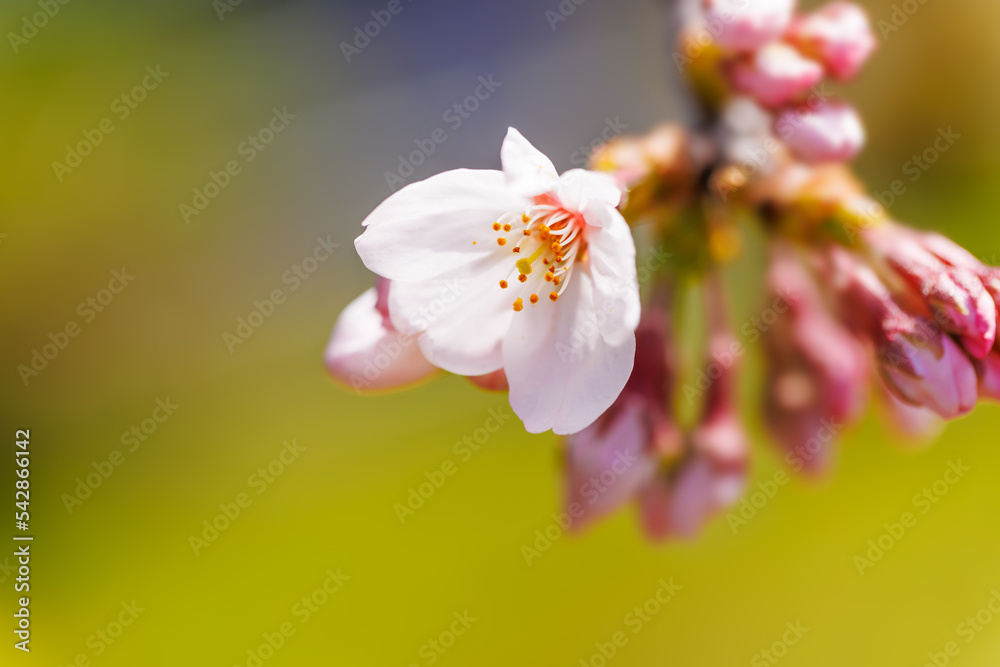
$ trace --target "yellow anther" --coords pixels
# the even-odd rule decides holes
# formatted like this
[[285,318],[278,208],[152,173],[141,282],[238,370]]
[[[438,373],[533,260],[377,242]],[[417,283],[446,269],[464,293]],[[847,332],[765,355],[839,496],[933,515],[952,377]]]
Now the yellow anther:
[[525,213],[526,214],[522,214],[521,218],[524,223],[526,223],[530,222],[530,217]]
[[508,282],[505,280],[501,280],[500,279],[499,284],[502,289],[506,289],[508,286]]
[[523,308],[523,303],[521,298],[517,298],[513,304],[513,310],[517,312],[520,312]]
[[551,301],[555,302],[558,300],[559,296],[557,292],[554,291],[550,293],[549,297]]
[[518,276],[518,280],[523,283],[526,282],[527,278],[527,275],[523,274],[521,274]]
[[491,225],[494,231],[498,231],[502,228],[499,222],[495,222]]
[[504,246],[507,242],[506,238],[500,237],[496,239],[499,246]]
[[532,304],[536,304],[538,302],[539,298],[537,294],[531,294],[529,299]]
[[511,225],[509,224],[505,224],[503,225],[503,229],[506,233],[507,232],[511,231]]

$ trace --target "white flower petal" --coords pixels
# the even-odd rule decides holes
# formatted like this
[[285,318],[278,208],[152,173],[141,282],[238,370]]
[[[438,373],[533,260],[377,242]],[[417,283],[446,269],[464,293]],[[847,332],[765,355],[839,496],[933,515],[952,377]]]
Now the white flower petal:
[[[558,192],[558,199],[569,210],[582,213],[592,203],[605,203],[605,208],[618,206],[621,200],[622,192],[612,175],[580,169],[573,169],[564,173],[560,178],[560,188]],[[590,224],[602,225],[603,220],[599,219]]]
[[[588,253],[589,269],[594,285],[594,297],[596,308],[602,316],[598,323],[606,344],[616,347],[633,334],[638,325],[641,312],[634,243],[630,228],[616,209],[607,209],[605,204],[593,201],[589,209],[601,209],[608,222],[600,228],[590,228],[588,232]],[[586,217],[594,217],[588,213]]]
[[523,421],[528,432],[539,433],[551,429],[560,435],[578,432],[594,422],[618,397],[631,374],[635,352],[635,336],[630,334],[619,346],[607,345],[597,326],[592,280],[586,272],[576,271],[556,304],[545,299],[515,315],[509,332],[503,342],[503,362],[510,386],[510,401],[513,410]]
[[503,214],[525,209],[532,202],[514,194],[502,173],[497,171],[460,169],[443,173],[410,185],[392,195],[373,211],[364,222],[366,230],[354,243],[366,266],[378,275],[394,280],[413,282],[434,278],[461,268],[495,252],[496,237],[489,226]]
[[559,178],[553,163],[529,142],[515,128],[509,128],[501,148],[501,160],[504,174],[510,187],[519,194],[526,197],[532,197],[553,191],[559,186]]
[[444,278],[414,283],[394,281],[390,287],[389,306],[393,324],[401,331],[417,336],[420,348],[431,363],[450,372],[462,375],[483,375],[502,368],[501,341],[507,332],[514,312],[512,308],[513,296],[499,287],[499,280],[507,276],[511,261],[506,253],[496,253],[490,257],[481,259],[461,272]]
[[350,303],[340,315],[325,353],[325,362],[328,370],[333,377],[357,390],[377,391],[406,385],[422,379],[438,370],[424,357],[414,339],[403,336],[396,331],[386,327],[382,315],[376,310],[377,290],[372,287]]

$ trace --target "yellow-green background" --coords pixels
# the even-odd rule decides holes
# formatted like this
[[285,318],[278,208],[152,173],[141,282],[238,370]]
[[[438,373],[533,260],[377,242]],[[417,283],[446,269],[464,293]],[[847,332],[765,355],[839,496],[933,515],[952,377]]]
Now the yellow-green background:
[[[923,452],[902,452],[874,416],[846,434],[838,470],[820,486],[794,480],[736,535],[720,519],[694,543],[649,546],[627,510],[579,538],[562,538],[529,568],[519,552],[558,507],[557,441],[510,422],[403,526],[392,507],[452,454],[451,444],[477,429],[505,397],[478,392],[458,377],[443,379],[407,393],[361,399],[324,376],[320,356],[339,309],[372,282],[351,248],[362,219],[388,192],[382,173],[441,123],[444,110],[473,92],[478,76],[493,74],[503,85],[417,172],[415,179],[458,166],[493,167],[506,125],[516,125],[562,167],[616,115],[635,133],[681,114],[661,2],[589,0],[553,32],[544,16],[552,2],[413,2],[349,65],[337,46],[385,2],[268,2],[245,0],[221,22],[209,0],[143,2],[72,0],[19,52],[0,43],[0,353],[2,501],[13,514],[13,430],[32,429],[33,639],[30,657],[12,649],[13,582],[3,581],[0,664],[67,665],[81,652],[101,666],[246,665],[246,651],[291,617],[292,604],[321,584],[326,568],[341,568],[351,579],[266,665],[424,665],[417,651],[467,608],[478,620],[437,665],[577,665],[623,626],[623,616],[671,576],[684,590],[609,663],[616,665],[744,665],[781,635],[787,620],[811,629],[781,662],[788,665],[922,665],[1000,585],[998,411],[985,404]],[[912,154],[930,146],[939,127],[953,127],[963,138],[892,209],[900,219],[945,231],[987,259],[997,254],[999,5],[985,0],[928,0],[888,41],[849,94],[866,117],[871,139],[857,169],[873,188],[886,189]],[[230,355],[221,336],[327,233],[342,246],[246,343]],[[199,216],[186,226],[177,207],[236,153],[236,145],[285,105],[298,119]],[[958,457],[973,470],[872,569],[861,578],[851,560]],[[216,542],[196,558],[187,540],[293,437],[308,449]],[[62,184],[50,165],[104,117],[112,100],[141,81],[145,66],[159,64],[171,75]],[[150,414],[155,398],[168,396],[182,407],[72,515],[59,498],[116,448],[121,433]],[[15,370],[101,288],[120,265],[137,279],[26,388]],[[101,657],[86,647],[87,637],[114,620],[121,602],[134,600],[146,610]],[[1000,618],[952,661],[965,667],[996,665],[1000,651]],[[779,463],[754,417],[755,391],[747,384],[747,415],[756,436],[753,480],[770,477]],[[39,8],[31,1],[7,0],[0,9],[3,35]],[[875,19],[890,18],[891,1],[865,1]],[[743,314],[753,314],[753,294],[742,294]]]

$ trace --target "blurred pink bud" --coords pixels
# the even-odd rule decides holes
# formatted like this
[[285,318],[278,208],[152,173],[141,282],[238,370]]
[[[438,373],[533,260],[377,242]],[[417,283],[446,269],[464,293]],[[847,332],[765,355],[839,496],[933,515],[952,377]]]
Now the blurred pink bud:
[[884,328],[885,336],[876,347],[884,379],[901,398],[913,405],[928,407],[946,420],[965,415],[973,409],[978,398],[977,377],[972,364],[952,338],[937,331],[930,322],[912,318],[907,321],[893,319],[892,323]]
[[720,327],[721,321],[717,320],[709,344],[709,359],[731,358],[729,365],[722,364],[722,372],[708,390],[701,422],[690,436],[685,457],[673,467],[661,469],[654,480],[643,489],[640,499],[640,510],[645,531],[652,539],[665,539],[672,536],[691,538],[714,515],[737,502],[745,487],[749,457],[749,440],[740,422],[735,400],[735,378],[737,359],[732,357],[734,338]]
[[401,336],[390,324],[386,305],[389,286],[389,280],[379,279],[377,286],[368,290],[349,304],[339,317],[325,352],[325,364],[332,377],[358,392],[388,390],[416,382],[433,374],[437,369],[426,360],[413,337]]
[[705,0],[705,20],[719,47],[736,51],[753,51],[780,37],[791,21],[795,0]]
[[[643,489],[640,499],[640,509],[644,530],[651,539],[664,540],[672,537],[691,538],[696,536],[703,524],[716,512],[715,493],[713,489],[717,482],[711,463],[703,458],[695,457],[680,463],[675,470],[661,472],[654,481]],[[738,500],[740,491],[736,491],[734,500]]]
[[1000,350],[995,350],[982,361],[976,364],[979,386],[980,397],[994,401],[1000,402]]
[[859,116],[850,105],[840,102],[827,102],[814,109],[807,105],[783,111],[776,120],[775,131],[798,158],[807,163],[846,162],[851,160],[859,153],[865,142],[866,135]]
[[763,106],[773,108],[781,107],[791,102],[817,84],[823,78],[823,69],[820,64],[803,56],[793,47],[780,42],[775,42],[765,46],[761,49],[734,64],[731,72],[734,85],[737,89],[751,96]]
[[651,407],[638,397],[624,395],[613,409],[613,416],[599,418],[598,422],[567,438],[565,506],[568,513],[575,518],[571,529],[578,531],[614,512],[634,498],[642,487],[654,476],[658,461],[650,452],[650,425],[646,410]]
[[749,441],[740,421],[736,398],[736,377],[739,360],[733,356],[736,341],[728,331],[717,331],[709,341],[709,358],[714,360],[731,359],[728,366],[724,368],[721,375],[708,390],[701,421],[692,434],[691,441],[695,454],[707,458],[720,470],[725,469],[742,472],[749,454]]
[[927,408],[914,406],[904,402],[900,399],[880,379],[876,382],[880,399],[878,403],[883,413],[892,426],[901,436],[919,443],[927,442],[939,436],[944,428],[945,422],[935,413]]
[[764,335],[768,359],[768,377],[765,398],[765,417],[770,431],[788,453],[784,459],[797,471],[818,473],[827,469],[833,458],[835,439],[846,424],[857,419],[867,404],[870,366],[865,349],[827,310],[814,280],[800,260],[786,247],[774,245],[768,282],[775,298],[771,307],[786,308]]
[[474,385],[482,389],[489,391],[503,392],[509,390],[509,386],[506,375],[503,369],[498,370],[484,375],[476,376],[467,376],[467,379]]
[[644,314],[636,333],[636,355],[632,373],[622,393],[613,405],[593,424],[582,431],[567,437],[565,507],[574,518],[573,530],[580,530],[616,510],[637,496],[641,488],[651,481],[662,458],[678,457],[681,444],[679,432],[672,419],[673,348],[664,326],[665,313],[656,307]]
[[[996,339],[997,305],[984,286],[977,272],[981,266],[974,258],[963,257],[962,248],[947,244],[939,237],[927,238],[897,224],[884,224],[867,231],[864,238],[869,247],[876,251],[896,273],[915,289],[941,328],[960,337],[965,349],[977,359],[983,359],[993,347]],[[959,264],[950,266],[926,248],[925,244],[935,247]]]
[[809,55],[822,61],[831,75],[840,80],[853,79],[876,48],[876,43],[867,13],[855,3],[835,1],[810,14],[799,17],[793,21],[787,38]]

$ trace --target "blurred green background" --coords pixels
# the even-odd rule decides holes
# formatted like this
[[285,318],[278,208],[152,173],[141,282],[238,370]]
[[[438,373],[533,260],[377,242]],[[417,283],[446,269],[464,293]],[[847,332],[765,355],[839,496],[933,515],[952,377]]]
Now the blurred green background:
[[[509,421],[465,462],[451,448],[507,402],[451,376],[402,394],[363,399],[327,380],[320,358],[338,311],[372,282],[352,249],[362,218],[390,192],[383,174],[440,126],[450,137],[414,173],[415,180],[458,166],[494,168],[505,127],[516,125],[563,169],[613,120],[638,133],[682,113],[667,44],[666,2],[588,0],[553,31],[544,13],[559,2],[410,2],[349,64],[339,46],[387,2],[262,2],[70,0],[27,42],[0,46],[0,296],[3,498],[12,505],[14,429],[32,430],[32,653],[15,652],[9,631],[0,664],[71,665],[82,653],[94,666],[256,665],[253,652],[285,624],[296,631],[262,665],[602,665],[598,647],[622,630],[628,639],[610,665],[768,665],[758,656],[798,621],[809,630],[779,661],[788,665],[923,665],[950,640],[962,648],[949,664],[995,666],[1000,655],[1000,618],[964,642],[956,626],[984,607],[1000,584],[998,409],[987,405],[953,424],[930,450],[905,451],[874,416],[846,434],[837,471],[820,485],[795,479],[735,533],[722,517],[692,543],[650,546],[627,510],[580,537],[561,537],[529,566],[521,554],[559,509],[558,443]],[[846,91],[867,119],[870,140],[857,169],[874,190],[886,190],[912,156],[931,146],[939,128],[953,127],[962,138],[891,207],[896,218],[941,230],[996,264],[1000,138],[998,85],[1000,5],[982,0],[910,0],[918,10],[887,39],[859,82]],[[958,459],[972,470],[862,577],[852,561]],[[748,420],[757,437],[752,483],[772,478],[780,463],[754,416],[760,350],[753,350],[746,390]],[[393,508],[449,458],[458,471],[402,524]],[[247,340],[230,351],[223,336],[276,288],[287,297]],[[26,386],[17,369],[72,319],[81,330]],[[456,129],[442,114],[491,73],[502,86]],[[189,224],[179,209],[233,159],[242,169]],[[115,128],[60,181],[52,166],[107,117]],[[672,579],[683,589],[635,634],[625,616]],[[249,163],[239,146],[285,107],[295,118]],[[64,499],[116,449],[125,460],[70,513]],[[190,540],[243,492],[252,501],[212,542],[195,550]],[[167,399],[180,406],[131,452],[120,438]],[[285,273],[312,253],[321,237],[340,247],[295,289]],[[159,66],[168,75],[123,117],[114,102]],[[2,33],[19,33],[39,4],[9,0],[0,9]],[[136,278],[88,321],[87,306],[122,268]],[[4,626],[13,628],[14,597],[8,545],[0,550]],[[306,616],[301,605],[337,570],[350,579]],[[256,472],[278,458],[286,440],[305,448],[268,483]],[[449,646],[431,647],[465,611],[476,621]],[[891,21],[894,2],[864,0],[874,20]],[[122,603],[144,610],[113,640]],[[736,294],[744,315],[753,314],[755,295]]]

